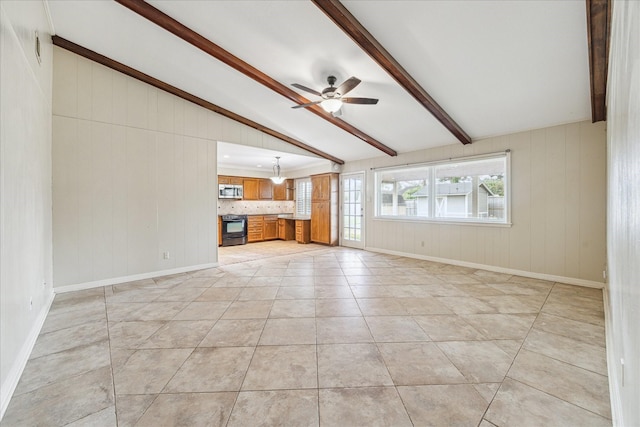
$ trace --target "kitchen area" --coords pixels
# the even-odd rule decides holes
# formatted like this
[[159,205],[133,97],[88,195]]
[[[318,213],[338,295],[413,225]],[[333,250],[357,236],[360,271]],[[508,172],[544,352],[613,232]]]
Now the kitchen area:
[[279,162],[280,158],[276,156],[273,167],[273,176],[265,177],[230,175],[228,168],[224,170],[227,174],[218,176],[218,247],[225,247],[272,241],[295,241],[299,244],[318,243],[331,246],[338,245],[338,173],[320,173],[296,179],[285,178],[281,172]]

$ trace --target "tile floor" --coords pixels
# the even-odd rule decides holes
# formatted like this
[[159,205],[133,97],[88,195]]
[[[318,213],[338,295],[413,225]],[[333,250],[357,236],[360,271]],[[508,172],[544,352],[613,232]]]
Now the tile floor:
[[572,426],[611,425],[606,365],[602,293],[597,290],[364,251],[280,242],[272,242],[222,249],[219,268],[57,295],[1,425],[84,426],[318,426]]

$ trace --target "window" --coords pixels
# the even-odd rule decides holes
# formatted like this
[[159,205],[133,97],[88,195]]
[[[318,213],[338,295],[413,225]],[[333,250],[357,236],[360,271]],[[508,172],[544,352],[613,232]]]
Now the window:
[[306,178],[302,179],[296,179],[296,215],[303,216],[311,216],[311,193],[312,187],[310,178]]
[[486,156],[453,160],[413,166],[383,169],[375,172],[376,190],[376,217],[415,219],[427,220],[508,223],[508,188],[509,152]]

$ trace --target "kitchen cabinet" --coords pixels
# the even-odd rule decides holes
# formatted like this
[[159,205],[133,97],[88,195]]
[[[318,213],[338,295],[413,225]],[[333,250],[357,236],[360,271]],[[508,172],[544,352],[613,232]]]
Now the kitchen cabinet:
[[294,200],[294,179],[287,179],[281,184],[273,184],[273,201],[289,201]]
[[230,176],[225,176],[219,175],[218,178],[218,183],[221,184],[243,185],[243,179],[242,177]]
[[259,200],[259,185],[260,179],[254,178],[244,178],[243,183],[243,200]]
[[311,204],[311,220],[310,241],[325,244],[333,246],[338,244],[338,174],[334,173],[315,175],[311,176],[312,193]]
[[250,215],[248,218],[248,223],[247,240],[249,243],[263,241],[264,239],[264,217],[260,216]]
[[222,220],[221,216],[218,216],[218,246],[221,246],[222,244]]
[[278,238],[278,219],[277,215],[267,215],[263,217],[263,240],[274,240]]
[[311,239],[310,238],[310,220],[295,220],[296,234],[296,242],[305,244],[310,243]]
[[278,218],[278,238],[285,241],[290,240],[295,240],[295,221],[292,219]]
[[260,179],[259,182],[259,199],[262,200],[272,200],[273,198],[273,185],[271,180],[269,179]]

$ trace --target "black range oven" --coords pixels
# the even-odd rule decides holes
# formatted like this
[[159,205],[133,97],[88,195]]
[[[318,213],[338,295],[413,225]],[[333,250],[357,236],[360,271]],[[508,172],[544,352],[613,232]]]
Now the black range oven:
[[247,215],[222,215],[222,246],[243,245],[247,243]]

